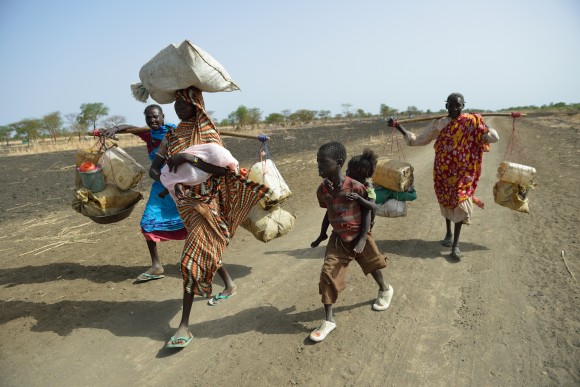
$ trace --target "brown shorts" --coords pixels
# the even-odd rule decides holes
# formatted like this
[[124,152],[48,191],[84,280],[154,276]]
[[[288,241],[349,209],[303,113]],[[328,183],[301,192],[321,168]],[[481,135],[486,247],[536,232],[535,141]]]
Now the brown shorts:
[[387,266],[387,259],[379,252],[374,240],[370,234],[368,235],[365,247],[362,253],[356,254],[353,250],[356,244],[356,240],[349,242],[344,242],[333,232],[328,241],[324,262],[321,272],[319,287],[319,293],[322,295],[322,304],[334,304],[338,297],[338,293],[344,289],[346,285],[346,270],[349,264],[352,260],[356,260],[366,275],[376,270],[382,269]]

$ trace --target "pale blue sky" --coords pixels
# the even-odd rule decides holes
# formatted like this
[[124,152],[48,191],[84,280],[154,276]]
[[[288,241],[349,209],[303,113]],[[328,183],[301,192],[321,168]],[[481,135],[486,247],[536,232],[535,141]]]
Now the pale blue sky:
[[[522,105],[539,105],[555,102],[580,103],[580,0],[390,1],[297,0],[293,1],[154,1],[140,0],[64,1],[0,0],[0,79],[3,89],[0,101],[0,125],[59,111],[63,114],[78,113],[80,103],[103,102],[115,114],[124,115],[130,124],[144,124],[142,112],[146,105],[133,99],[129,85],[137,81],[140,67],[167,45],[188,39],[205,50],[225,66],[242,91],[227,93],[206,94],[206,105],[220,121],[240,105],[260,108],[265,115],[287,109],[331,110],[333,114],[342,112],[341,103],[377,114],[381,102],[404,111],[410,105],[435,111],[444,107],[444,100],[449,93],[457,91],[464,93],[468,108],[496,109]],[[168,121],[177,121],[172,105],[163,105]]]

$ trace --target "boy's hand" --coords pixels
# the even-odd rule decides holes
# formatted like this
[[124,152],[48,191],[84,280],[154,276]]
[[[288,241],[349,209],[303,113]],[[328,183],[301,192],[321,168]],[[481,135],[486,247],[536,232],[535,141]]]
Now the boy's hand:
[[349,192],[346,196],[347,199],[350,200],[359,200],[357,199],[362,198],[358,194],[353,192]]
[[321,234],[316,240],[311,243],[311,247],[313,248],[317,247],[320,243],[328,238],[329,237],[325,234]]
[[366,244],[366,238],[360,238],[357,243],[354,249],[354,252],[357,253],[362,253]]

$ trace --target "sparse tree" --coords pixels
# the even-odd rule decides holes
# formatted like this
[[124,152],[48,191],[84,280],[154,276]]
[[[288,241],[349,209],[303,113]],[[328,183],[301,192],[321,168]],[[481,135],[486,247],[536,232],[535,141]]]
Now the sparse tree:
[[331,111],[327,110],[322,110],[318,112],[318,117],[324,121],[326,121],[330,116],[331,118]]
[[415,106],[408,106],[407,110],[406,111],[407,115],[411,117],[412,116],[414,116],[419,114],[422,112]]
[[248,124],[252,126],[257,125],[261,120],[262,116],[262,112],[259,108],[253,107],[255,108],[250,108],[248,111]]
[[105,128],[109,128],[120,125],[126,123],[126,119],[124,116],[118,115],[111,115],[102,120],[102,124]]
[[349,118],[353,117],[352,116],[351,107],[352,109],[352,104],[348,103],[342,103],[341,106],[343,113],[344,117]]
[[80,120],[79,122],[83,123],[88,124],[92,123],[93,130],[96,130],[96,123],[100,118],[105,116],[109,113],[109,109],[102,103],[85,103],[80,106],[81,111],[80,115]]
[[46,131],[49,135],[51,139],[52,143],[56,143],[58,135],[63,127],[63,120],[61,116],[60,112],[56,111],[57,112],[50,113],[44,116],[41,120],[42,125],[42,129]]
[[281,112],[285,119],[285,121],[288,121],[289,117],[292,112],[291,110],[287,109],[283,110]]
[[78,135],[79,142],[82,135],[86,134],[88,124],[85,122],[81,122],[80,115],[75,113],[69,113],[64,116],[64,118],[67,126],[71,132],[79,134]]

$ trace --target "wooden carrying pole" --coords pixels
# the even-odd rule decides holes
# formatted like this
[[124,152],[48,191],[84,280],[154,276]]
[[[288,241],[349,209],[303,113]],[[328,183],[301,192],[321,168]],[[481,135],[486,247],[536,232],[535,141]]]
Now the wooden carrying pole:
[[[400,120],[397,120],[397,123],[402,124],[418,122],[427,121],[448,117],[448,113],[443,115],[440,115],[424,117],[420,117]],[[525,116],[527,114],[518,112],[512,112],[510,113],[478,113],[485,117],[490,116],[511,117],[515,118]]]
[[[218,130],[218,133],[223,136],[243,138],[252,139],[256,139],[262,141],[264,140],[267,141],[271,139],[268,136],[264,135],[250,135]],[[151,128],[131,128],[116,134],[124,134],[126,133],[131,134],[135,134],[149,132]]]

